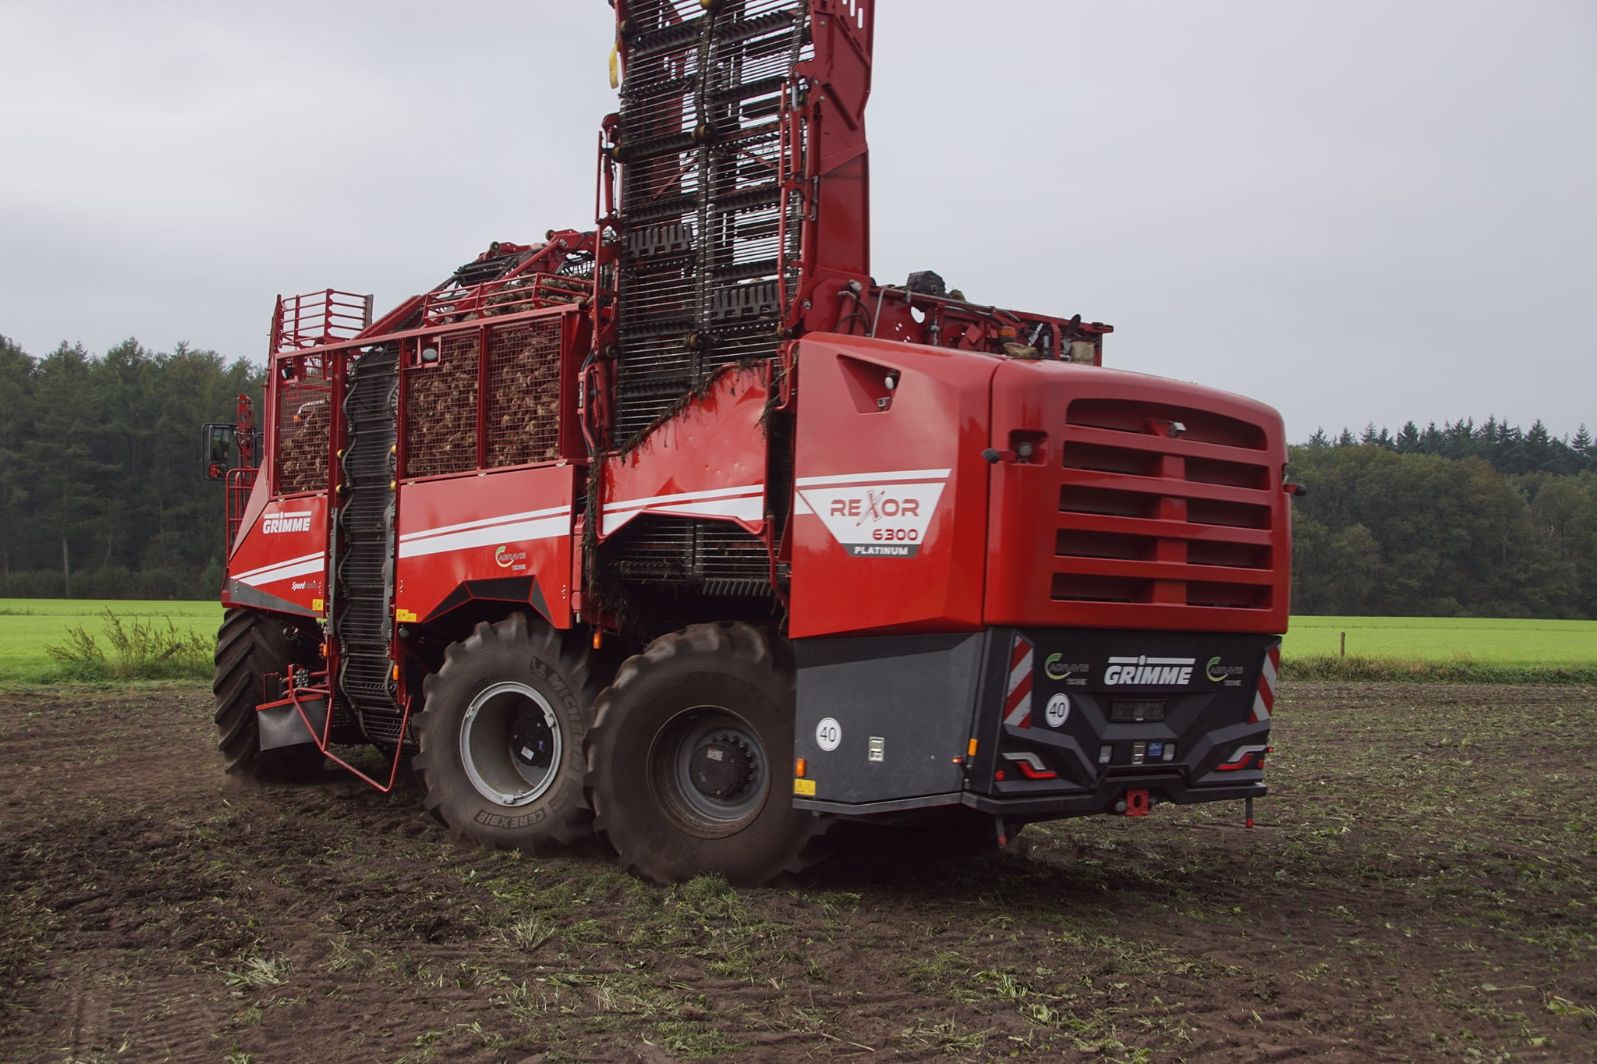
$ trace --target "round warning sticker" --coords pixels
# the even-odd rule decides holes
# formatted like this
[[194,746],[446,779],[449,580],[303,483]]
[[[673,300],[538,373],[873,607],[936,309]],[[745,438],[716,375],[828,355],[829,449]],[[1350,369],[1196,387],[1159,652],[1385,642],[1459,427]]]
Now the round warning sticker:
[[836,750],[841,742],[841,728],[839,723],[836,719],[828,717],[823,719],[817,724],[815,734],[816,742],[822,751],[830,752]]

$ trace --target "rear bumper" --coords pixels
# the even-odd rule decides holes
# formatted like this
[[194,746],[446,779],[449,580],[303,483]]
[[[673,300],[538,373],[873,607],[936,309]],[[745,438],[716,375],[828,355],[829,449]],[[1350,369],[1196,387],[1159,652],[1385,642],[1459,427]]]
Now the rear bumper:
[[967,791],[861,803],[847,803],[795,797],[794,808],[835,815],[871,816],[959,806],[1012,820],[1040,820],[1113,813],[1130,790],[1145,789],[1154,801],[1185,805],[1217,801],[1231,801],[1266,797],[1269,788],[1261,782],[1221,786],[1190,786],[1181,779],[1167,776],[1121,777],[1103,780],[1094,793],[1021,797],[995,797]]
[[1147,801],[1183,804],[1263,797],[1278,649],[1273,636],[1211,633],[995,628],[967,634],[802,640],[795,643],[799,665],[795,749],[794,807],[832,815],[873,816],[956,805],[1020,821],[1119,812]]
[[982,812],[1016,818],[1045,818],[1079,816],[1115,812],[1129,790],[1146,790],[1154,801],[1187,804],[1265,797],[1268,789],[1263,782],[1216,786],[1191,786],[1179,777],[1162,775],[1142,777],[1118,777],[1102,780],[1095,791],[1089,794],[1055,795],[1031,797],[997,797],[966,793],[961,803]]

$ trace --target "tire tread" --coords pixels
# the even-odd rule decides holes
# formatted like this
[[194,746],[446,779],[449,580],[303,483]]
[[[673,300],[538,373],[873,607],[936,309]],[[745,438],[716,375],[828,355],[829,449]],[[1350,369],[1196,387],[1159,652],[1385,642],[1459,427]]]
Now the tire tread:
[[470,840],[494,849],[541,848],[545,843],[565,848],[592,834],[593,813],[586,788],[578,789],[578,798],[571,806],[541,826],[540,838],[526,842],[473,832],[469,825],[451,822],[444,809],[442,779],[448,770],[439,760],[445,736],[435,736],[442,708],[435,699],[451,682],[455,674],[491,646],[526,647],[545,660],[557,662],[566,681],[591,719],[592,694],[589,661],[571,641],[546,624],[529,624],[526,614],[516,613],[498,622],[481,621],[468,636],[445,647],[443,664],[423,681],[423,707],[414,720],[417,748],[411,765],[423,789],[423,808],[455,837]]
[[[626,813],[601,784],[601,753],[626,724],[627,706],[633,699],[632,691],[658,671],[686,655],[702,655],[715,661],[731,657],[772,673],[782,691],[793,692],[797,683],[791,667],[774,652],[768,634],[745,622],[695,624],[655,639],[639,654],[629,657],[618,669],[613,682],[599,693],[585,751],[595,831],[609,841],[614,824]],[[824,840],[832,821],[822,817],[810,817],[792,853],[752,879],[763,882],[779,876],[801,874],[825,858],[828,850]],[[661,864],[648,863],[637,855],[621,854],[622,866],[631,874],[656,883],[669,883],[679,878]]]
[[323,754],[312,744],[286,747],[269,751],[260,751],[255,717],[256,696],[261,677],[282,667],[290,661],[291,649],[279,628],[281,621],[259,611],[236,608],[228,610],[219,631],[215,657],[216,667],[212,688],[215,701],[213,719],[218,731],[218,744],[226,773],[262,779],[302,779],[320,772]]

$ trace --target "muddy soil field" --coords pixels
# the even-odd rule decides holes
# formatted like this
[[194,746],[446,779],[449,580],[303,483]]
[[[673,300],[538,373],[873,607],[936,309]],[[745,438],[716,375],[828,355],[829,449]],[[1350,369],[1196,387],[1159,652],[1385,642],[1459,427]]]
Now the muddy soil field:
[[1275,795],[1259,805],[1259,827],[1244,831],[1239,807],[1159,808],[1145,821],[1103,818],[1030,828],[1002,855],[941,860],[858,854],[780,887],[736,891],[713,879],[660,890],[620,875],[599,851],[543,859],[460,846],[422,814],[413,784],[386,798],[335,772],[309,786],[244,788],[225,782],[211,746],[207,695],[193,690],[0,696],[0,1060],[281,1061],[820,1059],[886,1054],[908,1059],[1009,1057],[1181,1060],[1373,1059],[1574,1060],[1597,1058],[1597,691],[1567,688],[1294,685],[1284,690],[1271,769]]

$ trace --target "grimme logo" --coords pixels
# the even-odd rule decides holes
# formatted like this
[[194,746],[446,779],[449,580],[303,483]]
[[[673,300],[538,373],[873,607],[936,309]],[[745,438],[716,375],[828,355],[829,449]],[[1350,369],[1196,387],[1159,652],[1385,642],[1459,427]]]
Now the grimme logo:
[[1136,657],[1110,657],[1108,666],[1105,671],[1104,682],[1106,686],[1152,685],[1189,685],[1196,658],[1171,658],[1140,656]]
[[917,554],[941,495],[947,473],[939,470],[939,479],[934,482],[883,484],[862,483],[836,486],[801,488],[800,495],[834,538],[854,557],[913,557]]
[[262,525],[263,534],[306,532],[310,531],[311,511],[301,512],[282,512],[265,516]]

